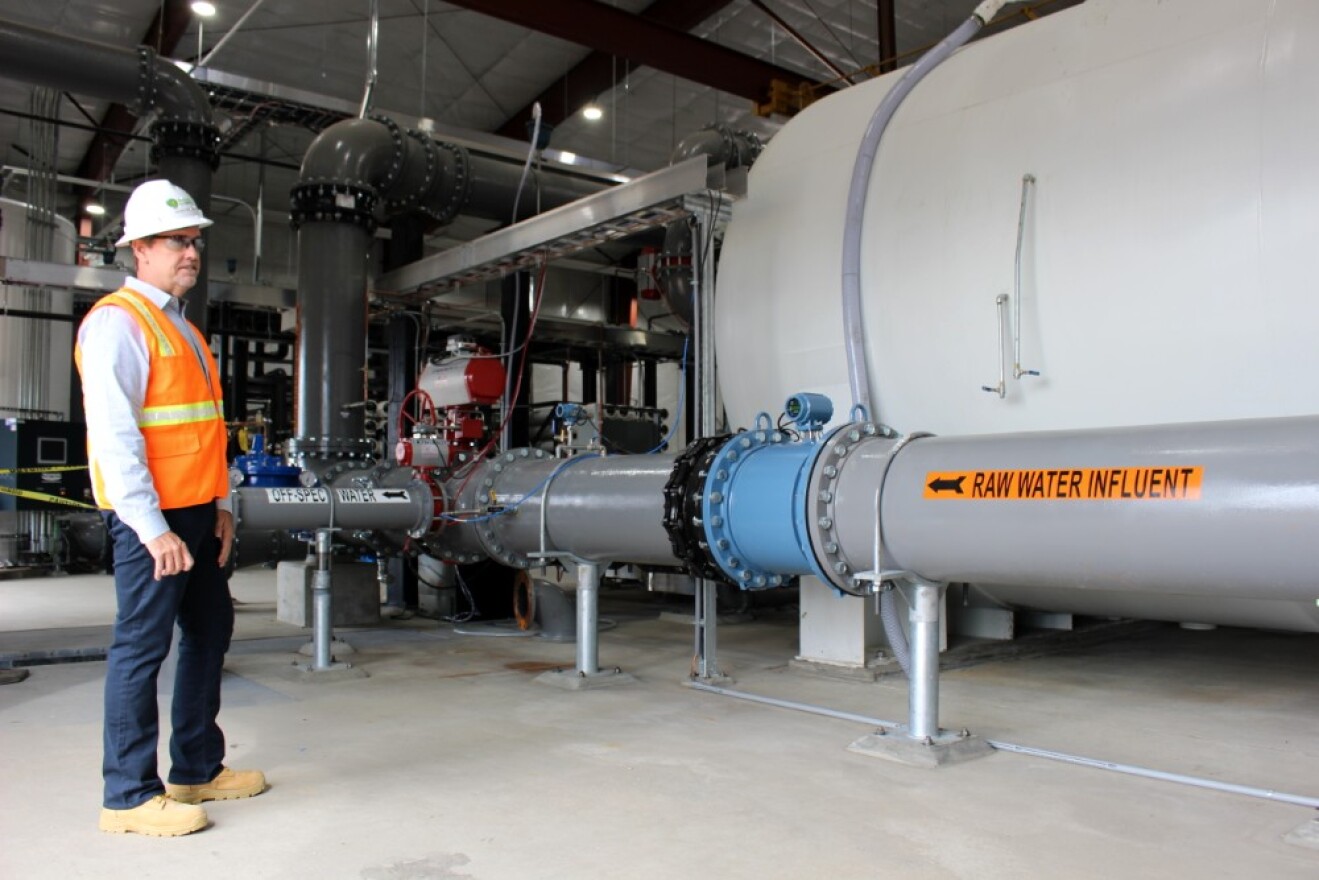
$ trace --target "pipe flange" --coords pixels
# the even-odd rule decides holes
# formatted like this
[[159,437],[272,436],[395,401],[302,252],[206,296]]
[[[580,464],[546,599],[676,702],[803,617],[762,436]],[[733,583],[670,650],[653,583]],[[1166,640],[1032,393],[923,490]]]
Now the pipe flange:
[[439,169],[439,163],[435,141],[423,132],[408,130],[405,134],[419,143],[425,158],[425,167],[422,181],[419,185],[393,199],[386,200],[386,213],[390,215],[415,209],[422,205],[436,179]]
[[422,471],[414,471],[415,478],[409,485],[409,490],[424,491],[429,494],[431,501],[429,505],[423,505],[423,513],[421,519],[408,533],[411,538],[419,539],[437,529],[440,525],[446,509],[446,497],[443,483],[435,477],[433,473]]
[[335,467],[351,462],[354,467],[370,467],[374,459],[374,441],[358,438],[339,438],[297,437],[289,440],[287,444],[287,452],[290,459],[301,466],[306,460],[327,461],[337,461]]
[[854,456],[858,446],[875,439],[882,439],[879,428],[872,422],[857,422],[843,425],[824,437],[824,449],[812,471],[808,486],[808,500],[807,532],[820,570],[826,575],[831,585],[845,592],[854,593],[861,584],[852,577],[859,570],[865,570],[867,566],[860,561],[848,559],[843,553],[836,529],[836,497],[845,464],[849,456]]
[[512,542],[504,533],[501,521],[508,516],[516,515],[516,510],[508,510],[498,502],[501,482],[515,470],[514,466],[521,461],[543,460],[551,458],[550,454],[538,448],[522,448],[508,451],[490,460],[488,470],[483,477],[477,494],[486,500],[486,515],[477,523],[476,532],[482,545],[490,556],[505,566],[516,568],[530,568],[533,561],[512,547]]
[[146,115],[151,109],[155,107],[159,91],[156,80],[156,53],[147,46],[139,46],[137,52],[139,73],[137,89],[133,109],[134,115],[141,117]]
[[381,115],[370,115],[368,119],[386,127],[390,133],[391,141],[394,147],[394,152],[384,178],[377,186],[377,190],[381,193],[387,193],[398,180],[403,168],[405,151],[404,146],[404,133],[400,126],[391,118]]
[[154,163],[159,163],[162,158],[171,157],[190,158],[205,161],[213,171],[219,166],[218,146],[220,141],[219,129],[211,124],[180,119],[160,119],[152,127],[153,144],[150,157]]
[[445,539],[443,531],[440,533],[427,535],[422,541],[428,554],[435,557],[445,563],[457,565],[467,565],[479,563],[487,559],[484,555],[455,548]]
[[[327,486],[332,486],[336,480],[353,471],[368,470],[372,468],[373,463],[369,461],[355,460],[342,460],[337,462],[320,474],[321,482]],[[369,480],[371,486],[360,486],[352,488],[373,488],[377,485],[375,480]]]
[[[468,199],[471,182],[470,158],[467,150],[454,144],[432,141],[439,150],[446,150],[453,156],[452,169],[452,183],[443,180],[439,180],[448,196],[438,205],[424,204],[419,208],[430,216],[440,225],[448,225],[457,217]],[[441,174],[437,168],[437,178]]]
[[757,568],[749,564],[746,554],[741,551],[728,525],[729,500],[728,493],[737,472],[757,449],[786,442],[787,436],[775,428],[767,413],[759,413],[755,430],[740,433],[727,442],[710,462],[702,502],[702,517],[712,557],[730,581],[745,591],[780,587],[790,579],[778,573]]
[[[481,543],[473,530],[446,512],[435,530],[427,534],[423,541],[431,554],[451,564],[476,564],[488,558],[481,550]],[[489,463],[483,460],[474,466],[473,472],[459,480],[459,485],[453,496],[446,496],[450,511],[476,511],[481,488]]]
[[727,577],[712,558],[703,525],[701,505],[709,465],[720,449],[733,435],[726,435],[698,438],[678,455],[664,489],[664,524],[675,557],[683,563],[686,573],[697,578],[727,581]]
[[302,182],[293,188],[290,197],[290,225],[297,230],[303,223],[311,221],[346,223],[360,226],[373,234],[377,225],[374,213],[377,201],[376,192],[367,187],[338,182],[324,181]]

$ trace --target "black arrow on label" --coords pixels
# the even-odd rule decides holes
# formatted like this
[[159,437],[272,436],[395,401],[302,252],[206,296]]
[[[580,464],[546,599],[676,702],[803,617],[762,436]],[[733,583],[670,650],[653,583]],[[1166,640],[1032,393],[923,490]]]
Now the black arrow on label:
[[401,498],[405,499],[408,497],[406,492],[398,490],[394,491],[387,491],[383,492],[383,497],[388,498]]
[[932,480],[927,486],[933,492],[937,493],[951,490],[959,495],[964,494],[962,485],[966,477],[963,475],[953,479],[944,478]]

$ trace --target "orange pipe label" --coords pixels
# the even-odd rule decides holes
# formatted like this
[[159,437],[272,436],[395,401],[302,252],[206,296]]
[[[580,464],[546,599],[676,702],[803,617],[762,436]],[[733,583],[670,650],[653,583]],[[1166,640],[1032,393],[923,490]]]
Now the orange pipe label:
[[1156,500],[1200,500],[1204,467],[1196,466],[1093,468],[927,472],[923,498],[937,500],[1110,500],[1121,501]]

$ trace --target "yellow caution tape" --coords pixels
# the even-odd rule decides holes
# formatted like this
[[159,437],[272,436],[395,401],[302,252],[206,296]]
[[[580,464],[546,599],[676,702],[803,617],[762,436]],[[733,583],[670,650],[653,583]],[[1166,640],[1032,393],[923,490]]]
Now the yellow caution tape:
[[66,472],[86,470],[88,466],[84,465],[76,466],[64,466],[44,467],[5,469],[0,469],[0,475]]
[[0,486],[0,494],[12,495],[33,500],[95,510],[99,509],[94,505],[59,496],[26,490]]

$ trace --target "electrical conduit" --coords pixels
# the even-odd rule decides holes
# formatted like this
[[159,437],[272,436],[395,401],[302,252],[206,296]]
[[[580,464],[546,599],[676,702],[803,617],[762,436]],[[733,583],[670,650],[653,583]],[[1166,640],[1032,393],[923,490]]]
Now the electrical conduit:
[[[862,406],[869,415],[875,416],[866,360],[865,333],[861,310],[860,266],[861,238],[870,180],[881,141],[892,118],[907,96],[922,79],[990,22],[1007,0],[985,0],[965,22],[916,62],[884,97],[869,122],[856,157],[848,193],[842,259],[842,301],[844,325],[844,341],[853,406]],[[893,590],[889,590],[881,598],[881,616],[886,637],[904,672],[909,673],[910,653]]]

